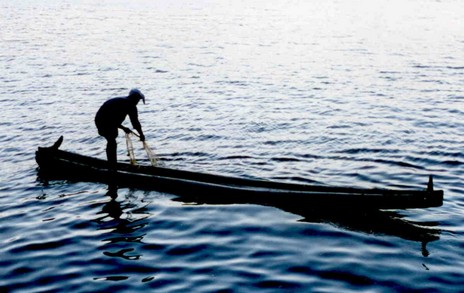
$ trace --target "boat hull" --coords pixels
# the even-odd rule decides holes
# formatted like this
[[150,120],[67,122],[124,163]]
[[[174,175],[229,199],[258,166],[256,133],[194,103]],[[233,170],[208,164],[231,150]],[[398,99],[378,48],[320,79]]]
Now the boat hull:
[[269,205],[300,205],[308,207],[335,208],[344,209],[348,208],[363,209],[395,209],[424,208],[441,206],[443,199],[443,190],[433,190],[432,186],[425,190],[404,190],[348,188],[285,183],[232,177],[149,166],[135,166],[118,162],[116,171],[108,171],[107,161],[59,150],[59,141],[52,147],[44,148],[40,147],[36,153],[36,160],[39,166],[39,177],[43,180],[61,180],[99,182],[111,185],[114,184],[120,187],[132,187],[176,194],[182,196],[184,201],[188,199],[197,203],[206,202],[220,203],[233,201],[237,203],[255,203]]

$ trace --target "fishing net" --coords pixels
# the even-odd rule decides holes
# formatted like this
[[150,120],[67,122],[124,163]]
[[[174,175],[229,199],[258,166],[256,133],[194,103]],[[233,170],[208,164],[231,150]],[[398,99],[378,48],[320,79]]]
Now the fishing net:
[[128,152],[128,155],[130,159],[130,162],[132,165],[136,165],[137,164],[135,159],[134,150],[131,138],[131,133],[126,133],[125,135],[126,139],[126,143]]
[[[125,135],[126,139],[126,143],[128,152],[128,155],[130,159],[130,163],[135,166],[137,163],[135,159],[134,150],[133,144],[131,138],[132,133],[126,133]],[[157,164],[157,159],[153,152],[145,141],[143,141],[143,147],[147,154],[149,159],[152,166],[156,166]]]
[[152,166],[156,166],[157,162],[157,159],[148,145],[145,141],[143,141],[143,145],[146,152],[152,165]]

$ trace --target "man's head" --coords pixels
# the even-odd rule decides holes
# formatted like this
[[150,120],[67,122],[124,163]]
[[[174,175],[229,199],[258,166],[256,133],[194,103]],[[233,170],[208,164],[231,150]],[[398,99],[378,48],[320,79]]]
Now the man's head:
[[140,90],[133,88],[135,89],[131,89],[131,90],[128,97],[129,99],[134,101],[136,105],[141,99],[145,105],[145,97],[141,92]]

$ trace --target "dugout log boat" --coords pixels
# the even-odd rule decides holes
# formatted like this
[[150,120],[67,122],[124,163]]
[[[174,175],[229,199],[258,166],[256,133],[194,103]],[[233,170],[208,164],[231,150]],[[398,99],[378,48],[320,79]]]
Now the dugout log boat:
[[39,147],[36,153],[36,160],[39,166],[39,178],[44,181],[53,180],[61,180],[99,182],[109,184],[116,184],[120,187],[132,187],[153,190],[175,194],[199,202],[217,202],[233,200],[242,203],[261,203],[270,205],[283,204],[290,204],[305,207],[379,209],[395,209],[424,208],[441,206],[443,201],[443,190],[433,190],[433,180],[431,175],[425,189],[421,190],[395,189],[368,189],[345,187],[337,187],[277,182],[224,176],[158,167],[134,165],[118,162],[116,171],[108,171],[108,161],[59,150],[64,137],[60,137],[52,147]]

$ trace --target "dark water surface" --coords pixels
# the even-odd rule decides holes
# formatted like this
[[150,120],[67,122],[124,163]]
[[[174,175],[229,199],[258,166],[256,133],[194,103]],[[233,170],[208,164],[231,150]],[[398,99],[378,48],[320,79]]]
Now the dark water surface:
[[[464,137],[464,1],[278,1],[34,1],[0,1],[0,145],[1,174],[0,179],[0,292],[181,292],[256,291],[324,292],[464,291]],[[435,187],[445,191],[444,205],[438,208],[370,213],[316,213],[308,207],[290,208],[231,203],[217,204],[183,202],[171,194],[119,188],[116,200],[111,199],[104,184],[57,182],[45,185],[38,180],[34,153],[37,147],[50,145],[61,135],[65,135],[64,149],[104,159],[104,140],[97,135],[92,119],[100,104],[109,97],[125,95],[131,87],[139,87],[147,96],[147,104],[139,107],[141,121],[149,143],[164,166],[229,175],[292,182],[315,182],[328,185],[391,188],[425,188],[428,174],[435,175]],[[119,137],[119,159],[127,160],[123,137]],[[146,159],[141,144],[136,143],[138,159]]]

